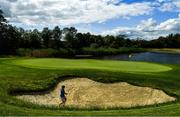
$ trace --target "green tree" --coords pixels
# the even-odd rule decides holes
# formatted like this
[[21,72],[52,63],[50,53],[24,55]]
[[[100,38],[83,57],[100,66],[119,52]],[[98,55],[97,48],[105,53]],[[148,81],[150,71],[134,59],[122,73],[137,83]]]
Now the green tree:
[[53,48],[57,49],[62,48],[62,40],[61,42],[62,37],[62,33],[61,29],[57,26],[53,29],[52,33],[53,45],[52,44]]
[[31,48],[36,49],[42,48],[41,47],[41,37],[37,29],[33,30],[31,33],[30,31],[29,37],[30,35],[29,40],[30,38],[30,44]]
[[7,24],[7,20],[5,19],[3,15],[3,11],[1,9],[0,12],[0,54],[15,54],[15,51],[18,47],[19,49],[21,35],[20,34],[17,28]]
[[18,30],[18,29],[10,25],[5,25],[7,26],[1,26],[0,31],[0,54],[15,54],[17,48],[18,49],[20,47],[21,35]]
[[77,29],[73,28],[75,27],[71,27],[69,28],[64,28],[63,31],[64,37],[64,41],[66,41],[66,47],[75,49],[77,45],[76,44],[77,40],[76,39]]
[[0,25],[4,24],[2,23],[7,23],[7,21],[3,15],[3,12],[0,8]]
[[42,40],[43,40],[43,44],[44,48],[51,48],[52,43],[51,45],[52,41],[51,43],[52,37],[52,31],[50,30],[46,27],[47,28],[44,28],[41,34]]

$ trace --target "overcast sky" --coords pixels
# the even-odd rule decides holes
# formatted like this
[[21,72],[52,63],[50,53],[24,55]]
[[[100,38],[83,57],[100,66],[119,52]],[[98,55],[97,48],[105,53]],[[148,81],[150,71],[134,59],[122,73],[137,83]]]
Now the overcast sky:
[[68,26],[73,26],[77,28],[81,32],[90,32],[96,34],[103,34],[101,35],[111,34],[115,35],[120,34],[125,34],[132,38],[140,38],[151,39],[156,38],[160,36],[165,36],[171,33],[180,33],[180,0],[0,0],[0,7],[4,12],[6,17],[10,23],[18,27],[22,27],[26,29],[31,29],[36,28],[40,30],[44,27],[48,27],[51,28],[57,25],[62,28]]

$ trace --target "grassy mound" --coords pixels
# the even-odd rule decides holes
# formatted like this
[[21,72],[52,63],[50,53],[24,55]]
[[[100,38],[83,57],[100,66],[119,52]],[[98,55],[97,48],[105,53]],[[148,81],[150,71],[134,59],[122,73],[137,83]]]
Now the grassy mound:
[[58,70],[67,69],[89,69],[106,70],[113,71],[132,72],[138,72],[142,73],[147,72],[160,72],[167,71],[171,70],[171,68],[167,66],[152,63],[142,62],[137,62],[121,61],[117,61],[99,60],[83,60],[65,59],[52,59],[46,58],[48,59],[31,59],[21,60],[15,61],[15,64],[27,67],[37,68],[44,69],[60,69]]

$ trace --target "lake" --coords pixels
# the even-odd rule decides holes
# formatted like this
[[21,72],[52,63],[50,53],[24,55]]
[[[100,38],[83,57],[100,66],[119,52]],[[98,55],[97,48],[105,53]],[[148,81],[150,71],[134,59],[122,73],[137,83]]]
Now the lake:
[[144,52],[142,53],[126,54],[117,55],[113,55],[109,56],[97,57],[100,59],[116,60],[119,60],[134,61],[140,61],[155,62],[161,63],[174,64],[180,64],[180,54],[174,54],[162,53],[148,52]]

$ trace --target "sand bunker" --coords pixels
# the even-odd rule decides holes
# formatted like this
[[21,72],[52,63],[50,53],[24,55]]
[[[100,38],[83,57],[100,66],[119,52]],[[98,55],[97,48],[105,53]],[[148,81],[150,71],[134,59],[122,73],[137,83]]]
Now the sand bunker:
[[62,85],[66,85],[66,92],[68,93],[67,97],[67,101],[66,105],[68,106],[79,107],[104,107],[102,108],[111,107],[130,107],[139,106],[150,105],[168,102],[173,101],[175,101],[175,98],[169,96],[163,92],[163,91],[146,87],[144,87],[134,86],[124,82],[109,84],[107,84],[96,82],[86,78],[73,78],[75,79],[71,79],[60,82],[55,89],[51,92],[46,94],[42,94],[26,95],[17,96],[17,98],[22,99],[26,101],[30,101],[30,102],[42,105],[53,105],[57,106],[61,100],[59,98],[59,91]]

